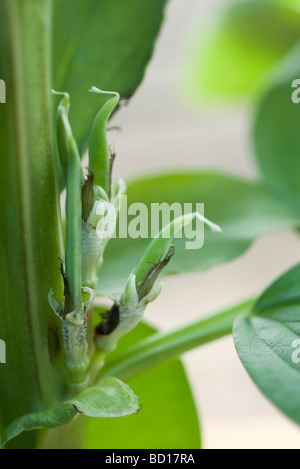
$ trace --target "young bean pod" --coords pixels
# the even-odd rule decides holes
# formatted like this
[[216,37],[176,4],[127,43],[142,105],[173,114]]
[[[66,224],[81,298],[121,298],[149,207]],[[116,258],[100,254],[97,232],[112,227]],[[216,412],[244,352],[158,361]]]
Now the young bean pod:
[[210,221],[200,214],[196,212],[194,213],[187,214],[177,218],[163,228],[152,241],[149,245],[138,265],[135,271],[136,279],[136,286],[142,280],[149,270],[149,266],[153,265],[158,263],[162,257],[166,256],[177,232],[191,223],[195,218],[199,219],[210,227],[213,231],[220,232],[221,228]]
[[110,194],[111,176],[111,162],[106,130],[107,130],[107,124],[108,120],[119,101],[120,97],[117,92],[102,91],[95,87],[92,87],[90,91],[98,94],[111,96],[102,107],[96,117],[91,131],[89,149],[89,165],[94,175],[94,183],[104,189],[107,194]]
[[148,303],[154,301],[160,293],[162,286],[162,274],[164,269],[171,259],[175,251],[175,249],[172,243],[175,236],[179,229],[189,224],[196,218],[207,224],[214,231],[221,232],[220,227],[211,222],[198,213],[192,213],[177,218],[169,224],[165,226],[151,242],[137,267],[130,275],[123,293],[120,299],[105,316],[105,322],[100,324],[96,329],[97,338],[96,341],[97,346],[103,353],[107,353],[114,349],[118,340],[124,335],[131,331],[141,321],[144,312]]
[[61,320],[65,355],[65,366],[68,372],[71,388],[78,391],[87,384],[87,375],[90,364],[87,335],[87,314],[90,302],[93,297],[93,290],[88,290],[89,301],[84,303],[83,299],[82,276],[82,202],[81,197],[83,176],[80,157],[68,118],[69,106],[69,95],[65,93],[54,93],[63,96],[58,108],[57,123],[57,140],[60,159],[66,184],[66,240],[65,269],[62,261],[61,272],[64,283],[64,302],[56,303],[53,292],[49,293],[49,302],[55,312]]
[[80,156],[75,139],[74,139],[68,116],[70,105],[69,95],[66,93],[62,93],[63,97],[58,107],[57,126],[57,140],[60,159],[66,183],[66,256],[65,260],[66,268],[66,274],[75,308],[80,311],[82,307],[82,257],[81,253],[82,241],[82,214],[81,191],[82,172]]

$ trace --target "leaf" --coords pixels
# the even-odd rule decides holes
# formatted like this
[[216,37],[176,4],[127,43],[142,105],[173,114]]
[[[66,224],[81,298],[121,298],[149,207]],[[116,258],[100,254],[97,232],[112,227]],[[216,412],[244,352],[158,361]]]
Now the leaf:
[[299,2],[298,0],[266,0],[272,3],[276,3],[290,8],[295,10],[296,11],[300,11],[300,7]]
[[[298,222],[298,216],[279,202],[275,201],[260,184],[217,173],[186,172],[181,174],[165,174],[137,180],[128,185],[128,206],[133,203],[138,202],[146,204],[149,214],[152,203],[180,203],[184,210],[184,203],[192,203],[192,212],[197,210],[196,203],[205,203],[205,216],[221,227],[224,233],[215,233],[205,228],[204,246],[200,249],[185,249],[186,239],[175,239],[175,254],[166,269],[169,274],[174,274],[206,270],[215,265],[230,261],[243,254],[257,237],[270,232],[295,226]],[[149,239],[133,239],[129,237],[125,239],[112,239],[107,247],[104,265],[100,272],[97,290],[99,294],[110,292],[115,293],[123,291],[125,282],[130,272],[138,263],[149,243]],[[128,216],[129,221],[133,218]]]
[[145,69],[151,57],[155,40],[161,25],[166,0],[113,0],[54,0],[53,43],[53,60],[54,70],[53,85],[55,90],[69,92],[71,99],[70,119],[74,133],[81,151],[85,148],[88,136],[94,119],[102,104],[106,101],[107,97],[96,97],[87,92],[92,86],[111,91],[118,91],[122,97],[130,98],[143,78]]
[[74,407],[68,403],[65,403],[49,411],[42,412],[30,414],[25,415],[14,421],[4,430],[3,436],[1,442],[1,447],[3,447],[10,441],[25,431],[30,431],[35,429],[46,428],[54,428],[58,426],[63,425],[71,421],[75,417],[77,413]]
[[237,98],[256,91],[262,75],[278,62],[300,37],[300,14],[289,8],[286,1],[281,5],[270,1],[250,0],[233,4],[225,10],[219,21],[208,33],[204,39],[202,27],[201,32],[192,43],[189,61],[187,65],[188,69],[188,78],[190,87],[195,94],[207,94],[217,99],[224,97]]
[[4,446],[11,440],[23,432],[43,428],[54,428],[69,423],[79,413],[86,416],[107,418],[110,417],[120,417],[139,412],[138,399],[126,384],[115,378],[109,377],[100,382],[98,386],[88,389],[84,391],[74,398],[59,405],[52,409],[47,411],[29,414],[25,415],[14,421],[4,430],[1,445]]
[[[144,373],[130,380],[129,384],[139,396],[142,408],[139,414],[115,421],[90,419],[87,422],[87,449],[93,449],[117,449],[167,449],[191,449],[200,447],[199,424],[194,402],[190,387],[183,366],[178,359]],[[145,324],[141,324],[119,341],[117,350],[109,356],[109,360],[114,360],[116,356],[156,331]]]
[[254,307],[253,313],[237,318],[234,327],[234,341],[240,359],[255,383],[266,396],[273,403],[286,415],[300,425],[300,363],[298,359],[300,332],[300,292],[299,288],[300,280],[300,263],[277,280],[267,289]]
[[72,404],[78,412],[86,416],[93,417],[100,417],[104,418],[113,417],[120,417],[132,414],[136,414],[139,410],[138,399],[126,384],[115,378],[111,377],[105,379],[96,387],[88,389],[79,395],[78,398],[72,399]]
[[292,88],[293,81],[300,78],[300,43],[298,43],[278,69],[273,79],[272,85],[265,93],[260,102],[255,116],[254,133],[254,144],[258,163],[266,182],[276,194],[292,206],[299,209],[300,205],[300,166],[299,162],[300,146],[299,130],[300,116],[300,106],[292,101],[292,93],[298,90]]

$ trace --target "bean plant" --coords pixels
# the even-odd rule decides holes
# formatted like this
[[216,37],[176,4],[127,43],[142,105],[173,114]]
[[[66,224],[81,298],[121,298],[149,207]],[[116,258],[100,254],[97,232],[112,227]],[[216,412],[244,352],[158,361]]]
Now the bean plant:
[[[300,424],[299,386],[300,382],[298,351],[299,345],[300,266],[296,265],[262,293],[204,319],[172,331],[161,333],[142,321],[146,306],[160,295],[163,275],[201,271],[232,260],[243,254],[257,237],[269,232],[299,227],[298,124],[300,109],[291,98],[293,90],[291,83],[300,76],[299,55],[300,15],[294,8],[270,3],[264,6],[285,24],[291,21],[294,27],[292,37],[279,46],[276,57],[280,64],[261,88],[255,118],[253,137],[255,152],[261,173],[259,180],[247,180],[219,172],[187,171],[173,172],[144,177],[126,183],[113,177],[114,150],[108,143],[109,119],[133,94],[141,82],[163,20],[167,0],[0,0],[0,150],[0,247],[0,359],[0,421],[1,447],[14,449],[143,448],[201,448],[199,421],[190,387],[180,357],[185,352],[232,333],[239,357],[258,387],[289,418]],[[153,238],[114,236],[121,217],[120,201],[126,194],[129,205],[140,201],[148,208],[154,203],[205,203],[205,216],[197,210],[175,217],[163,226]],[[176,236],[181,229],[198,222],[205,225],[204,247],[197,250],[186,250],[185,240]],[[112,207],[109,233],[104,220]],[[243,3],[255,15],[255,2]],[[264,70],[271,65],[267,54]],[[260,67],[251,83],[262,73]],[[208,63],[202,67],[209,74]]]

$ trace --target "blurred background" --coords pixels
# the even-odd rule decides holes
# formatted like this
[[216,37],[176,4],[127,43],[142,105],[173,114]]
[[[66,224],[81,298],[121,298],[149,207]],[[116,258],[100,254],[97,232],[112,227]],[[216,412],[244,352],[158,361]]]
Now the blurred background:
[[[193,102],[193,90],[190,86],[191,67],[189,63],[193,39],[197,37],[200,45],[206,41],[210,28],[224,7],[229,4],[228,0],[170,0],[164,25],[151,63],[148,69],[145,80],[128,106],[124,105],[111,124],[121,126],[122,131],[109,134],[116,150],[115,176],[130,179],[139,174],[150,174],[156,171],[182,168],[215,169],[250,178],[258,175],[251,147],[251,132],[253,100],[246,99],[231,103],[221,102],[209,106],[203,101]],[[284,417],[264,398],[251,381],[240,362],[234,349],[233,340],[229,337],[206,346],[185,355],[184,359],[200,415],[205,449],[220,448],[300,448],[300,430]],[[215,312],[260,292],[285,270],[300,260],[300,238],[291,232],[280,232],[259,239],[246,254],[234,262],[216,267],[206,272],[166,278],[163,291],[159,299],[148,307],[146,318],[149,322],[163,329],[170,329]]]

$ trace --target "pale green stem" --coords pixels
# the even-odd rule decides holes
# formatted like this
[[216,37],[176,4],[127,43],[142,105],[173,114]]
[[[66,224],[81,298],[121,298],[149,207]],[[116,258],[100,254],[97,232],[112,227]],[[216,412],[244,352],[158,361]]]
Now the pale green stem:
[[162,333],[158,333],[142,341],[119,356],[117,360],[106,365],[101,374],[101,379],[105,376],[110,375],[115,376],[123,380],[127,380],[151,368],[178,357],[182,354],[197,347],[231,334],[234,321],[240,315],[249,311],[256,300],[252,299],[245,302],[214,316],[212,316],[171,332]]

